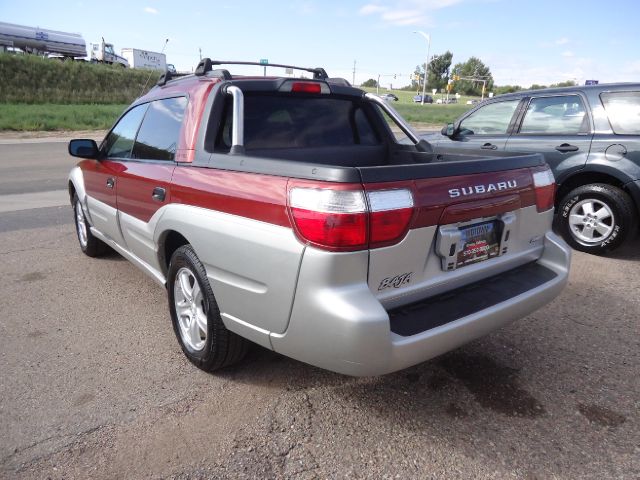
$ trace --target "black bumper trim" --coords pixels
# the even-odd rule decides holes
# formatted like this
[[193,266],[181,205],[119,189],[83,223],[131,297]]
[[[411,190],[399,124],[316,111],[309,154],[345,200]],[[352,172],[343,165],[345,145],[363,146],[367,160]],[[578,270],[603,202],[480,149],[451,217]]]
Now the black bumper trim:
[[402,336],[411,336],[438,327],[488,308],[547,283],[557,276],[555,272],[537,263],[533,262],[501,274],[490,277],[469,285],[408,305],[389,311],[391,331]]

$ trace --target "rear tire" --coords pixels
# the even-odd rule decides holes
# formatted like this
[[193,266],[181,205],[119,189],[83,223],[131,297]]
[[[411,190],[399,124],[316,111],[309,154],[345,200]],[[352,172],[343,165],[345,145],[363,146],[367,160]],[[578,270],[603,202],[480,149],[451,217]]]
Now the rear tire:
[[110,249],[107,245],[92,234],[80,201],[76,193],[73,197],[74,221],[76,232],[80,247],[84,254],[90,257],[99,257],[106,253]]
[[224,325],[204,267],[190,245],[184,245],[176,250],[171,258],[168,274],[168,300],[174,331],[184,353],[190,361],[200,369],[211,372],[237,363],[245,356],[249,344],[247,340],[228,330]]
[[635,230],[636,216],[634,205],[628,194],[616,187],[606,184],[589,184],[577,188],[573,190],[561,200],[558,210],[558,228],[563,237],[574,249],[591,254],[601,255],[616,249],[626,241]]

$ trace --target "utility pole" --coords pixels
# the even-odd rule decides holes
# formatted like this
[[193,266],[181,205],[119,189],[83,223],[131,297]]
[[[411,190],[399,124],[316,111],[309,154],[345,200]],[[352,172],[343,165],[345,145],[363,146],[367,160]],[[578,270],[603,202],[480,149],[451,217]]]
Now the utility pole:
[[429,58],[430,54],[431,39],[431,35],[428,34],[422,31],[414,31],[413,33],[418,34],[424,37],[427,42],[427,54],[425,66],[425,76],[423,84],[422,100],[421,104],[424,105],[424,103],[426,92],[426,86],[428,75]]
[[356,60],[354,60],[353,70],[352,85],[355,85],[355,81],[356,65]]
[[378,74],[377,82],[376,87],[376,94],[379,94],[380,78],[380,74]]
[[202,60],[202,54],[200,46],[199,49],[199,59]]

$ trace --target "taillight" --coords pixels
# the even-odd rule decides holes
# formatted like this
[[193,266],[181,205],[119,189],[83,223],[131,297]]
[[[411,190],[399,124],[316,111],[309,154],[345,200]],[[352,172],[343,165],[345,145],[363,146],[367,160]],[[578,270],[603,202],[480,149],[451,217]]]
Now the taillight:
[[406,189],[394,189],[392,190],[376,190],[367,192],[370,212],[370,247],[381,246],[396,242],[405,236],[407,230],[413,213],[413,198],[411,192]]
[[330,94],[331,91],[327,83],[319,81],[301,81],[289,80],[282,83],[279,89],[280,92],[302,93],[313,94]]
[[390,245],[399,241],[406,235],[413,212],[413,199],[410,191],[405,189],[368,191],[366,200],[363,190],[341,190],[294,187],[289,191],[289,205],[297,234],[305,241],[317,247],[333,251],[353,251]]
[[367,214],[363,191],[301,188],[290,189],[289,198],[292,216],[299,235],[304,239],[318,246],[331,250],[355,250],[367,247]]
[[291,91],[299,93],[310,93],[317,94],[321,93],[321,86],[319,83],[297,82],[292,84]]
[[547,165],[538,169],[534,169],[532,173],[534,186],[536,197],[536,201],[537,211],[540,212],[546,211],[554,207],[555,191],[555,179],[551,170]]

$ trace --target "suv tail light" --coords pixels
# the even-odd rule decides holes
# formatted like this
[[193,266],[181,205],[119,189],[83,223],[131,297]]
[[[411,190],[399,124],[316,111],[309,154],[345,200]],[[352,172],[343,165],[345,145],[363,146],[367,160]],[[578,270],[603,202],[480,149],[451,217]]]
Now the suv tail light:
[[540,212],[546,211],[554,207],[555,193],[555,179],[550,167],[546,166],[532,170],[534,187],[536,196],[536,201],[537,211]]
[[413,199],[410,191],[405,189],[369,191],[365,196],[364,190],[341,190],[294,187],[289,191],[289,206],[297,234],[302,240],[322,249],[333,251],[353,251],[390,245],[399,241],[406,235],[413,212]]

